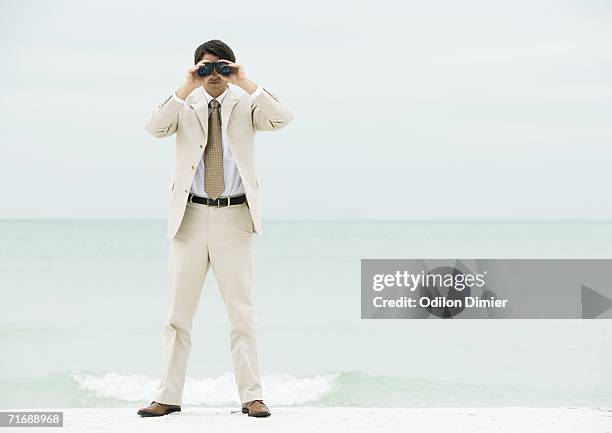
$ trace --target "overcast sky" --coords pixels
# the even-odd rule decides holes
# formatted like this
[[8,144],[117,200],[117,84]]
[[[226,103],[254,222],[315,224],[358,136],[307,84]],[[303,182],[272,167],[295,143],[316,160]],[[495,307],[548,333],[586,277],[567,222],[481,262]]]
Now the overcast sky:
[[279,95],[294,110],[295,121],[283,131],[257,133],[257,173],[260,181],[264,219],[486,219],[612,219],[610,192],[612,169],[612,4],[608,1],[306,1],[156,2],[148,1],[1,1],[0,29],[2,59],[0,113],[2,136],[0,218],[166,218],[175,137],[157,139],[144,132],[144,119],[152,107],[181,84],[196,47],[208,39],[222,39],[231,46],[250,79]]

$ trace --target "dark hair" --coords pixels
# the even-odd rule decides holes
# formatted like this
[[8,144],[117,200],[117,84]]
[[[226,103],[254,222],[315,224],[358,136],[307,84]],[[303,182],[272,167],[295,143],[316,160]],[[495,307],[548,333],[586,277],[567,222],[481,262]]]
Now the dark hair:
[[231,48],[226,44],[220,40],[214,39],[206,42],[197,47],[194,54],[194,64],[196,64],[201,60],[205,53],[209,53],[217,56],[221,59],[225,59],[235,63],[236,59],[235,56]]

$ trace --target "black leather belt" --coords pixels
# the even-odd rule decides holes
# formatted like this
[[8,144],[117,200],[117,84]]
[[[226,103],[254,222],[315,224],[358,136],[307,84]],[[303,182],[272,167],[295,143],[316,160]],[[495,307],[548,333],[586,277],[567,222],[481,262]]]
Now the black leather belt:
[[206,205],[211,206],[221,206],[219,207],[241,204],[246,202],[246,195],[244,194],[236,196],[226,197],[219,197],[216,199],[212,199],[210,198],[197,196],[191,193],[190,193],[188,197],[188,201],[192,202]]

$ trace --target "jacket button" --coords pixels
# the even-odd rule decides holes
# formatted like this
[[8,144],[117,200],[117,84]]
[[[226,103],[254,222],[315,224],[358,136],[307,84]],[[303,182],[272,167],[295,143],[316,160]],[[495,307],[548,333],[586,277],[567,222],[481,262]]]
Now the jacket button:
[[187,192],[189,191],[185,189],[186,190],[184,190],[186,194]]
[[200,145],[200,148],[203,148],[203,145]]
[[193,164],[192,166],[192,170],[195,170],[195,166]]

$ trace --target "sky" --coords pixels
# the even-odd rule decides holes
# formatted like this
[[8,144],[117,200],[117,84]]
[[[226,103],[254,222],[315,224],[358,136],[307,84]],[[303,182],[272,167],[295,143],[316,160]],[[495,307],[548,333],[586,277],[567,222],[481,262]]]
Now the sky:
[[610,194],[612,150],[612,3],[604,1],[401,1],[394,0],[326,2],[248,1],[216,2],[94,1],[0,1],[1,99],[0,218],[49,219],[166,219],[175,136],[158,140],[144,131],[144,120],[153,107],[181,85],[196,47],[208,39],[221,39],[231,46],[250,79],[277,94],[294,111],[294,121],[283,130],[256,134],[256,162],[264,220],[361,219],[442,220],[607,220],[612,218]]

